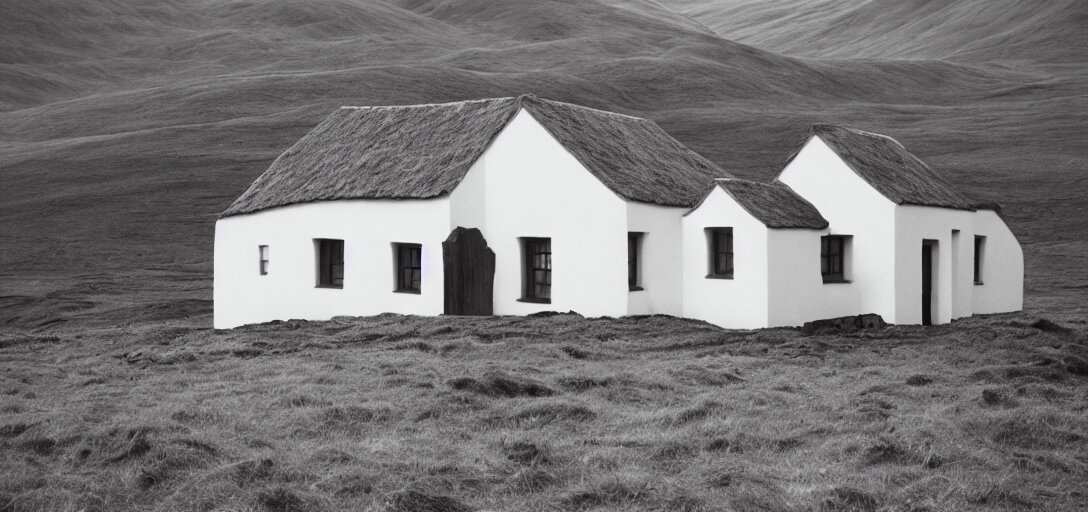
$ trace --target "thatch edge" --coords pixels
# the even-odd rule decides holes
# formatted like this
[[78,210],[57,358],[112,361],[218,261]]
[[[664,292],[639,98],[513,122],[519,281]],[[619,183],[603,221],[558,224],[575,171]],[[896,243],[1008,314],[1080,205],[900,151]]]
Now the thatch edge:
[[720,182],[731,180],[743,181],[772,187],[777,186],[781,186],[788,190],[797,198],[809,206],[819,215],[823,225],[819,227],[803,226],[776,226],[768,224],[764,221],[765,226],[771,229],[802,229],[821,230],[828,229],[830,224],[815,205],[806,198],[795,191],[790,187],[784,183],[778,182],[756,182],[748,180],[741,180],[734,178],[729,178],[725,179],[716,179],[716,185],[728,194],[744,209],[751,215],[759,221],[759,217],[753,212],[727,188],[723,186]]
[[[349,200],[380,200],[384,199],[401,200],[428,200],[451,194],[464,179],[467,175],[467,171],[448,188],[437,194],[421,197],[375,197],[320,199],[292,202],[259,208],[246,211],[231,212],[231,207],[264,177],[266,173],[270,172],[279,160],[291,152],[296,146],[300,145],[309,133],[315,131],[325,122],[331,120],[337,111],[344,110],[363,110],[393,108],[412,108],[433,106],[436,104],[413,104],[410,105],[352,106],[341,106],[328,115],[305,135],[280,154],[254,181],[244,192],[235,199],[228,208],[219,214],[217,220],[231,216],[244,215],[287,206],[330,201]],[[503,126],[490,138],[473,160],[473,165],[486,150],[490,148],[494,141],[506,128],[517,113],[521,110],[522,98],[533,95],[522,95],[515,98],[513,103],[502,122]],[[485,98],[442,103],[441,105],[460,105],[469,103],[490,101],[495,99]]]

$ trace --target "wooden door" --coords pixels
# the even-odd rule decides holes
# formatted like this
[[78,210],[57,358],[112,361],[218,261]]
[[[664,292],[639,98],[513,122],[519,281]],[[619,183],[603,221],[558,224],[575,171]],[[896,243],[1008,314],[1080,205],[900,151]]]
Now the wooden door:
[[478,229],[457,227],[442,245],[444,272],[444,313],[448,315],[493,315],[493,290],[495,266],[495,255]]
[[927,241],[923,241],[922,248],[922,290],[921,294],[922,306],[922,325],[932,325],[932,306],[933,302],[932,298],[933,290],[933,245]]

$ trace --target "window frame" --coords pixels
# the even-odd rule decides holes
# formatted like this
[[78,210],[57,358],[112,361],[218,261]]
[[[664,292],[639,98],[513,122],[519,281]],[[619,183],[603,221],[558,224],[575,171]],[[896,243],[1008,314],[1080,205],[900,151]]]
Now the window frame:
[[[709,279],[733,279],[735,274],[734,232],[732,227],[709,227],[704,229],[707,242],[707,273],[705,277]],[[718,272],[719,268],[725,272]]]
[[344,259],[345,241],[341,239],[320,238],[314,239],[317,263],[317,277],[315,287],[320,288],[342,289],[344,281]]
[[[393,246],[394,256],[394,275],[395,293],[421,294],[422,280],[422,245],[418,243],[404,243],[394,242]],[[410,277],[406,277],[406,272],[410,272]]]
[[[852,237],[851,235],[828,234],[820,237],[820,268],[822,281],[826,284],[841,283],[850,283],[849,274],[849,255]],[[837,247],[837,254],[831,254],[832,247]],[[837,257],[837,265],[834,265],[835,261],[831,257]]]
[[522,302],[551,304],[552,272],[552,249],[550,237],[521,237],[522,254],[522,297],[518,300]]
[[973,277],[973,285],[984,285],[984,274],[985,252],[986,241],[987,237],[983,235],[975,235],[974,238]]
[[644,291],[642,280],[643,275],[642,268],[642,250],[645,232],[628,232],[628,291]]
[[259,259],[259,275],[263,276],[268,275],[269,259],[269,245],[258,245]]

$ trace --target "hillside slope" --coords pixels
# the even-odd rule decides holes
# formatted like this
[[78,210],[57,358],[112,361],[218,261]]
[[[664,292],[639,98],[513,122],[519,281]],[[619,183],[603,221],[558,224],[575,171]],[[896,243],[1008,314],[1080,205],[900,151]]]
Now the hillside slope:
[[948,59],[962,61],[1005,61],[1083,64],[1088,58],[1088,4],[1077,0],[1063,0],[1026,2],[1022,0],[960,0],[956,2],[924,0],[769,0],[660,0],[663,4],[711,28],[724,37],[772,51],[800,56],[838,59],[847,58]]
[[[1086,77],[1017,66],[938,61],[804,59],[781,55],[719,37],[703,26],[652,1],[510,0],[315,0],[303,3],[278,0],[105,0],[91,4],[73,0],[44,0],[37,2],[0,1],[0,170],[5,182],[0,195],[0,276],[7,290],[44,290],[32,297],[14,297],[15,304],[33,304],[47,294],[79,296],[90,274],[98,284],[122,280],[125,295],[145,293],[154,301],[172,279],[198,283],[201,295],[209,296],[214,218],[280,153],[337,106],[435,102],[526,93],[652,118],[678,139],[740,177],[770,178],[813,122],[843,123],[895,136],[969,194],[1002,203],[1014,231],[1028,244],[1029,290],[1048,291],[1057,286],[1081,294],[1088,280],[1076,258],[1088,227],[1083,190],[1088,135]],[[1063,49],[1040,44],[1037,62],[1058,62],[1071,58]]]

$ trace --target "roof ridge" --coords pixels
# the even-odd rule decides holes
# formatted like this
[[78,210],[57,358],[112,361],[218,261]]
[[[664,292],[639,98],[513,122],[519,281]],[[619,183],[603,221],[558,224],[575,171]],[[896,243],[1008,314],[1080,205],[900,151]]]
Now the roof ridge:
[[859,135],[885,139],[896,144],[903,149],[907,149],[902,143],[893,137],[883,134],[860,129],[845,125],[841,125],[830,123],[814,123],[812,126],[814,133],[818,127],[826,127],[847,130]]
[[339,107],[340,110],[366,110],[389,109],[403,109],[442,106],[452,106],[481,103],[494,102],[515,99],[516,97],[511,96],[501,97],[470,99],[448,102],[401,105],[360,105],[356,106],[350,105],[344,105]]
[[[734,200],[746,212],[767,227],[772,229],[783,228],[823,229],[829,224],[817,207],[786,184],[782,183],[752,181],[740,178],[732,179],[715,179],[715,188],[720,189]],[[773,202],[773,206],[760,203],[747,192],[753,192]],[[786,194],[788,201],[780,197],[775,198],[766,194]],[[731,189],[729,183],[741,185],[738,190]],[[789,201],[795,201],[791,211]]]
[[562,101],[543,98],[530,93],[517,96],[519,102],[524,100],[535,101],[579,109],[617,117],[632,119],[642,121],[652,122],[652,120],[637,116],[610,111]]

